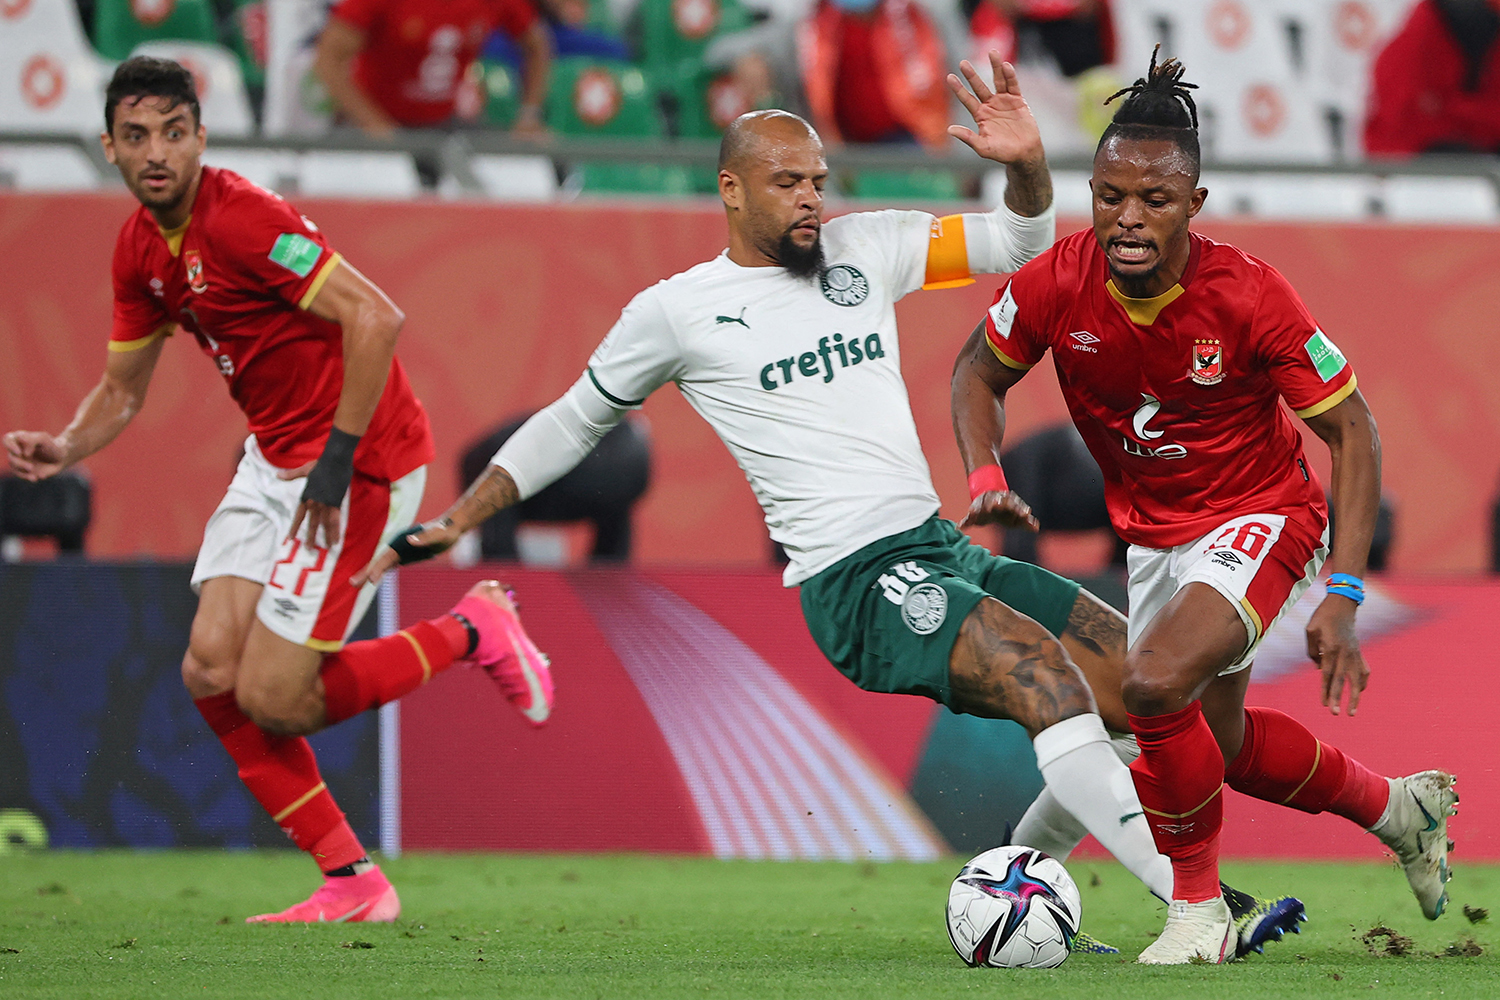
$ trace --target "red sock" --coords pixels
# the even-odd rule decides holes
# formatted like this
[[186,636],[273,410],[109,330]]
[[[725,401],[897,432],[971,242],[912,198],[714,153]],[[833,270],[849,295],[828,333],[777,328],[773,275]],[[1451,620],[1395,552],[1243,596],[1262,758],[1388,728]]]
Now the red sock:
[[1245,737],[1241,751],[1226,771],[1226,779],[1231,788],[1249,795],[1311,813],[1329,811],[1346,818],[1369,830],[1383,815],[1389,796],[1389,782],[1331,745],[1318,741],[1304,726],[1286,714],[1267,708],[1246,708]]
[[1218,845],[1223,806],[1222,788],[1224,773],[1222,755],[1196,701],[1178,712],[1152,717],[1128,716],[1142,753],[1130,768],[1158,850],[1171,861],[1174,874],[1173,900],[1200,902],[1219,897]]
[[324,685],[326,724],[331,725],[399,698],[423,684],[467,653],[470,635],[466,627],[448,613],[382,638],[353,643],[324,658],[320,673]]
[[256,799],[299,848],[310,853],[325,872],[353,863],[366,854],[322,780],[311,748],[305,739],[272,736],[259,728],[240,711],[233,691],[195,700],[196,706],[238,766],[238,775]]

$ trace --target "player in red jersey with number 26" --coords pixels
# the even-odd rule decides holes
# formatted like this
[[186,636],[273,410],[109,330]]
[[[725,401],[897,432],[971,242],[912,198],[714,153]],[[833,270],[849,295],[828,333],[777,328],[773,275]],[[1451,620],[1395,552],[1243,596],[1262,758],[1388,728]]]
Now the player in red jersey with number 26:
[[1122,694],[1141,753],[1131,767],[1158,849],[1173,862],[1174,888],[1166,928],[1139,960],[1157,965],[1232,959],[1232,923],[1217,878],[1223,786],[1309,812],[1330,811],[1359,823],[1397,853],[1425,915],[1436,919],[1446,902],[1447,819],[1457,803],[1451,774],[1432,770],[1393,780],[1376,775],[1281,712],[1244,705],[1251,661],[1268,628],[1309,588],[1329,554],[1327,505],[1282,400],[1330,446],[1336,521],[1327,593],[1307,626],[1308,652],[1323,670],[1323,703],[1337,715],[1346,687],[1352,716],[1369,675],[1353,629],[1379,497],[1379,439],[1346,357],[1317,326],[1288,282],[1268,264],[1188,231],[1208,192],[1200,187],[1196,112],[1176,60],[1153,61],[1100,140],[1092,180],[1094,229],[1069,236],[1015,273],[959,356],[953,379],[953,421],[975,496],[966,523],[1036,524],[1022,498],[1007,489],[998,467],[1006,392],[1050,349],[1069,411],[1103,473],[1111,521],[1129,548],[1129,643]]
[[404,317],[383,293],[329,247],[319,229],[276,196],[230,172],[200,166],[205,137],[191,74],[174,61],[137,57],[120,64],[106,92],[105,152],[142,206],[121,229],[114,260],[114,321],[104,376],[62,434],[14,430],[4,440],[9,465],[19,476],[38,481],[107,446],[139,411],[167,336],[180,327],[212,358],[253,432],[230,488],[208,524],[191,580],[200,597],[183,666],[184,684],[254,797],[327,877],[308,901],[252,921],[391,921],[400,913],[397,893],[369,858],[324,784],[305,735],[402,696],[455,662],[478,663],[534,725],[547,720],[552,688],[545,660],[525,636],[504,589],[492,580],[479,584],[449,613],[377,640],[344,644],[373,598],[373,587],[352,585],[352,575],[415,518],[433,448],[427,417],[392,352]]

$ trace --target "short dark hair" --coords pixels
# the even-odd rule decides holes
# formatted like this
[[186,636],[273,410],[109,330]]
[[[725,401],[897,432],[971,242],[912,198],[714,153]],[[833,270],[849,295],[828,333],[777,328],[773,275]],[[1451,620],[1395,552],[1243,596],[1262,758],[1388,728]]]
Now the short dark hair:
[[116,108],[123,101],[130,98],[156,97],[166,99],[168,110],[184,104],[191,110],[195,129],[201,121],[201,110],[192,73],[176,61],[147,56],[134,56],[118,65],[106,90],[105,110],[106,130],[112,134]]
[[1136,141],[1169,141],[1174,143],[1189,157],[1196,182],[1201,162],[1196,105],[1189,91],[1198,88],[1196,84],[1181,82],[1185,69],[1175,57],[1158,64],[1156,60],[1159,44],[1153,51],[1147,76],[1111,95],[1104,103],[1108,104],[1121,96],[1129,95],[1121,104],[1096,147],[1096,153],[1114,138]]

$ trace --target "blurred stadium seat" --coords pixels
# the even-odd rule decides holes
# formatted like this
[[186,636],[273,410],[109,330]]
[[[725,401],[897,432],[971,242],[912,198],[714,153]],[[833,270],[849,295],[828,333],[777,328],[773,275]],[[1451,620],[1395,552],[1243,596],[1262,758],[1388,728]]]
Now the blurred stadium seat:
[[146,42],[136,47],[131,54],[168,59],[179,63],[192,72],[197,86],[203,122],[210,134],[241,137],[252,135],[255,130],[255,120],[243,78],[240,60],[231,50],[216,44],[171,40]]
[[959,200],[963,197],[956,176],[949,170],[922,168],[914,168],[906,170],[860,170],[850,177],[849,192],[852,197],[868,199],[943,201]]
[[77,9],[71,0],[37,0],[21,4],[0,4],[0,130],[63,133],[97,133],[100,129],[106,70],[84,34]]
[[1365,175],[1269,173],[1251,176],[1248,183],[1252,214],[1270,219],[1341,220],[1355,220],[1370,216],[1376,200],[1377,185],[1374,179]]
[[486,194],[495,199],[518,201],[549,201],[556,193],[558,186],[557,176],[552,161],[544,156],[476,155],[470,162],[471,169]]
[[280,191],[296,188],[300,165],[298,154],[284,150],[245,148],[229,148],[214,146],[211,136],[202,159],[205,165],[228,169],[269,190]]
[[[1090,174],[1082,170],[1054,170],[1052,174],[1054,200],[1058,214],[1068,216],[1090,216],[1092,208],[1091,203]],[[980,199],[984,204],[992,206],[1000,204],[1007,186],[1005,170],[990,170],[984,175],[981,185]]]
[[[556,60],[548,96],[547,117],[549,125],[561,134],[646,139],[663,138],[665,130],[641,68],[617,62],[572,57]],[[667,164],[641,163],[614,163],[595,161],[573,164],[566,187],[575,190],[650,193],[685,195],[694,192],[693,173],[684,167]]]
[[400,152],[324,151],[307,151],[301,157],[297,176],[299,192],[306,195],[334,197],[412,198],[421,191],[421,183],[411,155]]
[[1384,179],[1380,186],[1380,196],[1386,217],[1400,221],[1466,222],[1493,224],[1500,216],[1495,183],[1487,177],[1448,177],[1405,175],[1395,175]]
[[92,490],[86,475],[79,470],[68,470],[48,479],[33,483],[13,476],[0,476],[0,537],[53,538],[62,552],[79,553],[83,552],[85,536],[92,517]]
[[63,144],[17,143],[0,145],[0,188],[11,187],[21,190],[54,191],[95,189],[101,185],[100,174],[88,157],[76,146]]
[[193,41],[212,44],[219,42],[211,0],[96,0],[94,18],[94,45],[103,56],[115,60],[124,60],[142,43],[159,40]]
[[520,83],[517,77],[517,71],[507,62],[485,58],[477,62],[481,75],[481,92],[484,99],[483,119],[488,124],[508,131],[514,124],[520,106]]

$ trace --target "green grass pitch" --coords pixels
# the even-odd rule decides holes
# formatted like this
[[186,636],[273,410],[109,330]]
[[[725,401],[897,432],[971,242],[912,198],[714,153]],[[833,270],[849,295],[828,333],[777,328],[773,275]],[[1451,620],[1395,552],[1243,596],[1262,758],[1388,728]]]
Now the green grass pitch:
[[[40,853],[0,855],[0,998],[388,998],[787,998],[793,1000],[906,997],[1105,998],[1246,997],[1500,997],[1500,910],[1489,920],[1476,911],[1500,903],[1500,867],[1461,864],[1452,886],[1453,912],[1433,924],[1422,919],[1398,871],[1388,864],[1232,864],[1225,877],[1250,891],[1291,891],[1306,900],[1312,919],[1301,934],[1231,967],[1140,968],[1130,961],[1160,927],[1164,909],[1114,862],[1076,861],[1069,866],[1083,893],[1085,928],[1122,948],[1124,956],[1077,956],[1051,971],[970,970],[952,954],[941,921],[946,889],[960,861],[929,864],[760,863],[635,856],[410,855],[384,866],[402,894],[405,912],[395,925],[245,926],[244,915],[288,906],[314,888],[316,877],[305,858],[289,852]],[[1412,939],[1405,955],[1372,954],[1360,935],[1382,924]],[[1446,955],[1452,945],[1480,955]]]

